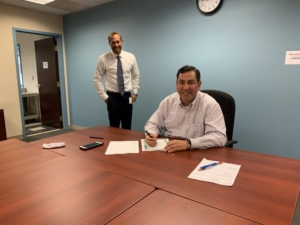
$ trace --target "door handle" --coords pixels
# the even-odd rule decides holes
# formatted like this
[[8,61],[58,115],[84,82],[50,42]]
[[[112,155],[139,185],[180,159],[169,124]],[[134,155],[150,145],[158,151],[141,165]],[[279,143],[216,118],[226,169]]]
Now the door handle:
[[39,88],[43,86],[44,85],[38,84],[37,85],[38,89]]

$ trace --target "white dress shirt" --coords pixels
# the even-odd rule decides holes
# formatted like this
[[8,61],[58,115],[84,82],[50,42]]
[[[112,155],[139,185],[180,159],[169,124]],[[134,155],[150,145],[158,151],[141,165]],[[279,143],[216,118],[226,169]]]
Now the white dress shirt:
[[[113,92],[119,92],[117,78],[117,56],[114,52],[110,51],[100,56],[97,63],[96,70],[94,77],[95,86],[98,94],[104,100],[109,96],[104,92],[104,87],[102,81],[104,76],[106,79],[106,90]],[[120,54],[120,58],[122,65],[123,72],[124,78],[125,91],[128,92],[132,91],[134,95],[138,93],[139,85],[139,80],[140,76],[138,67],[135,56],[128,52],[122,50]]]
[[227,140],[225,123],[223,114],[219,105],[212,97],[207,94],[198,91],[196,98],[194,100],[188,108],[182,105],[179,94],[177,92],[166,97],[160,104],[158,108],[146,123],[145,128],[149,133],[153,133],[160,134],[163,130],[165,136],[175,136],[191,139],[191,148],[196,149],[201,149],[213,147],[219,147],[224,146]]

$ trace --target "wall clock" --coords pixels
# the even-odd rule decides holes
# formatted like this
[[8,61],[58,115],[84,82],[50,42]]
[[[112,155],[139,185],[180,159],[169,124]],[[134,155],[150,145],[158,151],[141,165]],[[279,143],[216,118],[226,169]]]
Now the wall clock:
[[223,1],[224,0],[197,0],[197,5],[200,11],[205,14],[210,14],[216,12],[220,7]]

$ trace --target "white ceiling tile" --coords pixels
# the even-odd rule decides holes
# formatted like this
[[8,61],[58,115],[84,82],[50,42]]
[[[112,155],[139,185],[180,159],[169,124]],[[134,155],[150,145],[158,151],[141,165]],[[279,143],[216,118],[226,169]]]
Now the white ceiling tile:
[[25,0],[0,0],[0,4],[6,4],[15,6],[29,9],[36,10],[52,14],[62,15],[66,15],[71,13],[80,11],[89,8],[111,2],[116,1],[114,0],[57,0],[54,2],[50,3],[46,5],[42,5],[34,3],[23,1]]
[[59,9],[56,9],[51,7],[45,6],[43,6],[35,10],[45,12],[47,13],[61,15],[66,15],[71,13],[72,12],[63,10]]
[[55,8],[72,12],[75,12],[83,10],[89,8],[89,6],[77,3],[67,0],[62,0],[60,1],[56,1],[47,5],[47,6]]
[[115,0],[68,0],[70,1],[78,3],[85,5],[92,6],[90,7],[95,6],[103,4],[114,1]]
[[35,9],[41,7],[41,5],[34,3],[28,2],[21,0],[3,0],[5,1],[1,2],[2,3],[16,6],[30,9]]
[[31,2],[43,5],[45,5],[54,1],[56,0],[25,0],[23,1]]

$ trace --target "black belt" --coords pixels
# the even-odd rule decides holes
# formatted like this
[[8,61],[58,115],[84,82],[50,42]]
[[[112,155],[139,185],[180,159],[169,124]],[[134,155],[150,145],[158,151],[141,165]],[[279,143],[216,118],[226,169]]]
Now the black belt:
[[118,92],[114,92],[108,91],[107,92],[108,95],[120,96],[130,96],[131,94],[131,92],[126,92],[122,95],[122,94]]

